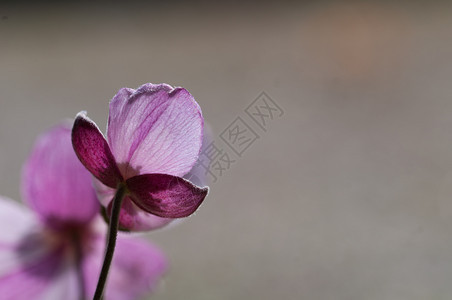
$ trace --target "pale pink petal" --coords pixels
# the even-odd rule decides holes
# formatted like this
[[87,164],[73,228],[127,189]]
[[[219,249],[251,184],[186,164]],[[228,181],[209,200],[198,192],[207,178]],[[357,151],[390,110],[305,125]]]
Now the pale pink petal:
[[199,207],[206,196],[208,192],[208,187],[201,188],[194,185],[187,180],[182,178],[166,174],[143,174],[127,179],[126,183],[130,192],[130,196],[135,204],[147,212],[165,218],[180,218],[189,216]]
[[0,197],[0,278],[16,271],[22,268],[24,264],[29,264],[38,260],[49,252],[51,248],[45,243],[41,225],[31,212],[23,205],[7,198]]
[[19,268],[1,276],[0,277],[0,295],[1,299],[8,300],[37,299],[40,299],[40,295],[46,291],[46,289],[51,288],[58,275],[63,258],[61,251],[55,251],[47,254],[32,262],[25,264]]
[[128,89],[121,89],[111,102],[107,133],[109,144],[124,177],[129,178],[138,174],[153,173],[163,173],[178,176],[182,176],[188,172],[196,162],[201,146],[203,130],[203,120],[200,107],[189,92],[182,88],[174,88],[165,84],[145,84],[135,91]]
[[[140,208],[136,206],[130,198],[126,196],[122,203],[120,215],[119,224],[121,230],[134,231],[147,231],[157,229],[162,227],[168,224],[175,219],[165,218],[159,217],[148,213],[144,211]],[[112,201],[111,201],[107,209],[110,214],[112,206]]]
[[65,260],[61,265],[59,272],[45,290],[43,290],[40,296],[35,298],[41,300],[73,300],[88,299],[85,295],[81,295],[81,282],[80,274],[78,274],[74,261],[70,260]]
[[45,239],[43,232],[35,232],[33,227],[31,227],[28,232],[20,237],[20,241],[11,244],[3,243],[0,247],[0,278],[18,269],[22,268],[23,265],[31,264],[41,259],[45,255],[54,249]]
[[[162,228],[170,223],[175,224],[175,219],[169,218],[162,218],[146,212],[137,206],[127,197],[126,197],[121,208],[120,221],[120,225],[121,229],[137,232],[140,231],[147,231]],[[201,167],[201,163],[198,159],[198,161],[189,173],[184,176],[184,178],[199,186],[205,186],[207,183],[207,176],[205,168]],[[116,191],[104,185],[97,180],[95,180],[95,185],[98,197],[104,206],[108,206],[107,211],[111,211],[112,200]],[[205,125],[204,130],[203,143],[201,153],[206,150],[206,148],[213,140],[213,133],[210,127]],[[183,219],[177,219],[179,221]]]
[[53,226],[70,223],[87,223],[99,212],[99,205],[92,184],[92,176],[79,161],[74,152],[71,141],[71,130],[68,124],[63,124],[53,128],[38,138],[23,169],[22,184],[23,197],[29,205],[48,225]]
[[116,192],[116,189],[111,188],[105,185],[95,178],[94,177],[93,184],[94,188],[96,192],[99,202],[105,207],[107,207],[114,197]]
[[86,116],[85,112],[80,112],[75,119],[72,131],[72,143],[76,154],[82,163],[96,178],[109,187],[116,188],[119,182],[123,180],[117,166],[113,155],[107,142],[95,123]]
[[0,196],[0,299],[10,300],[31,299],[39,299],[40,295],[53,286],[54,280],[58,275],[60,265],[63,260],[62,249],[57,247],[57,244],[53,243],[48,234],[44,232],[42,225],[26,207],[16,202]]
[[214,141],[213,136],[213,132],[210,126],[205,123],[204,126],[204,131],[201,153],[197,161],[189,173],[186,174],[182,177],[188,180],[194,184],[198,186],[206,186],[208,183],[208,172],[212,162],[209,159],[207,153],[208,148]]
[[[154,290],[167,269],[167,264],[165,256],[159,249],[143,240],[119,234],[115,252],[104,295],[106,300],[126,300],[139,299]],[[91,250],[85,257],[83,264],[83,269],[87,293],[91,298],[94,293],[103,258],[105,239],[100,235],[96,242],[94,242]]]
[[36,231],[40,231],[41,226],[33,213],[22,204],[18,202],[2,196],[0,196],[0,248],[6,246],[17,245],[21,241],[23,237],[29,233],[31,229],[36,229]]

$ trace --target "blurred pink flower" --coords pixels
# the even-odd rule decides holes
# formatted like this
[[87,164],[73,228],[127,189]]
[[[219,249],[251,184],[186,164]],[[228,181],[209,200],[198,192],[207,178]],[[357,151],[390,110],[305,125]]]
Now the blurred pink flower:
[[113,98],[110,105],[106,140],[95,123],[88,118],[84,112],[78,114],[73,126],[72,139],[75,152],[85,167],[99,180],[95,183],[100,201],[107,209],[107,214],[110,214],[114,194],[120,184],[125,185],[127,193],[122,204],[119,220],[120,229],[139,231],[155,229],[163,226],[175,219],[190,216],[202,203],[208,192],[208,187],[201,188],[183,178],[195,164],[201,149],[204,123],[200,107],[188,91],[180,87],[174,88],[166,84],[152,84],[148,83],[135,90],[123,87]]
[[[90,175],[79,161],[73,151],[71,143],[71,132],[68,126],[63,125],[53,128],[38,139],[24,168],[22,186],[24,200],[32,210],[14,201],[0,197],[0,298],[7,300],[30,299],[56,299],[75,300],[91,298],[93,296],[104,255],[106,225],[98,215],[100,207],[93,188]],[[105,300],[137,299],[151,291],[156,285],[167,268],[167,262],[161,251],[144,240],[122,235],[118,236],[116,251],[106,288]]]

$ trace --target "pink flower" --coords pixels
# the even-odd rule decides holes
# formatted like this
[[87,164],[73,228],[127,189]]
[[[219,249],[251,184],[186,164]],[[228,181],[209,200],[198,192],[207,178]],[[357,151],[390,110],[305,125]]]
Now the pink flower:
[[[105,244],[106,226],[98,215],[99,207],[91,181],[91,177],[74,154],[71,143],[71,132],[68,126],[62,125],[54,128],[39,138],[24,168],[22,186],[24,200],[32,210],[14,201],[0,197],[0,298],[7,300],[30,299],[56,299],[75,300],[92,298],[103,259]],[[167,268],[166,259],[159,249],[140,239],[119,235],[115,254],[107,284],[105,300],[138,299],[153,289]]]
[[99,199],[104,206],[108,207],[107,213],[111,212],[112,200],[119,185],[125,185],[127,193],[122,204],[119,220],[120,228],[134,231],[151,230],[165,225],[175,218],[182,218],[191,215],[202,203],[208,192],[208,187],[200,188],[182,177],[192,169],[196,162],[201,148],[203,133],[203,117],[199,106],[188,91],[182,88],[173,88],[166,84],[145,84],[136,90],[125,88],[121,89],[111,101],[108,122],[106,140],[95,123],[88,118],[84,112],[78,114],[73,126],[72,137],[74,149],[81,162],[99,181],[95,183]]

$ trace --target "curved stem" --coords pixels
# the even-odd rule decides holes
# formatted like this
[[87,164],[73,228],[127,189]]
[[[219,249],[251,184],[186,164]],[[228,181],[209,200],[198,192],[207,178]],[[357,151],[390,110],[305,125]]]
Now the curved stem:
[[93,300],[101,300],[108,275],[114,252],[115,248],[118,228],[119,220],[119,216],[122,202],[126,193],[126,188],[125,184],[120,184],[117,190],[113,201],[111,215],[109,225],[107,245],[103,264],[97,285]]

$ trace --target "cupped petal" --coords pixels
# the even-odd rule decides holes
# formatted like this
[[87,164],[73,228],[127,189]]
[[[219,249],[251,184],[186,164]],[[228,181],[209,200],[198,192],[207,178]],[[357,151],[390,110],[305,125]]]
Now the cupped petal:
[[[119,226],[121,230],[126,231],[134,231],[134,232],[155,230],[165,226],[174,220],[170,218],[164,218],[153,215],[146,212],[141,209],[134,204],[130,197],[126,196],[123,201],[121,208],[119,220]],[[108,214],[110,216],[112,207],[112,203],[111,201],[107,208]]]
[[194,185],[189,181],[180,177],[164,174],[143,174],[127,179],[126,183],[130,193],[130,197],[137,206],[149,213],[165,218],[179,218],[186,217],[194,213],[201,204],[209,191],[207,187],[201,188]]
[[28,204],[48,225],[53,226],[70,223],[87,223],[99,212],[99,205],[92,184],[92,177],[76,157],[71,142],[71,130],[69,124],[61,124],[44,133],[38,138],[24,167],[22,175],[22,188],[23,198]]
[[[126,196],[122,203],[119,222],[120,230],[127,231],[141,232],[155,230],[164,227],[175,220],[171,218],[162,218],[144,211],[140,208],[136,206],[130,198],[131,197]],[[116,190],[106,186],[96,179],[94,179],[94,186],[96,190],[99,201],[106,209],[107,218],[109,218],[111,213],[112,203]]]
[[[163,253],[155,246],[141,239],[124,235],[119,232],[115,252],[106,286],[105,297],[108,300],[128,300],[139,299],[154,290],[168,268],[166,259]],[[85,256],[82,267],[88,296],[93,297],[103,258],[105,242],[103,235],[99,237],[93,245],[92,250]]]
[[114,157],[106,140],[95,123],[87,117],[85,112],[80,112],[76,117],[72,130],[72,144],[77,156],[85,167],[98,179],[107,186],[114,188],[123,180],[122,176],[118,168]]
[[[162,218],[144,211],[133,203],[127,195],[123,202],[121,209],[119,223],[121,230],[133,231],[134,232],[147,231],[159,229],[168,225],[169,223],[174,224],[178,223],[183,219]],[[183,177],[198,186],[204,186],[208,183],[206,168],[208,165],[203,165],[204,163],[208,164],[210,162],[200,161],[201,157],[200,157],[194,167]],[[98,197],[103,205],[107,206],[107,212],[111,212],[112,202],[115,192],[115,190],[104,185],[97,180],[95,180],[95,185]],[[213,130],[205,123],[202,148],[201,153],[207,150],[207,147],[213,142]]]
[[129,178],[139,174],[152,173],[163,173],[181,177],[188,172],[196,162],[201,147],[203,131],[203,119],[200,107],[189,92],[182,88],[173,88],[166,84],[145,84],[135,91],[130,89],[121,89],[111,101],[107,132],[108,140],[119,167],[124,177]]

